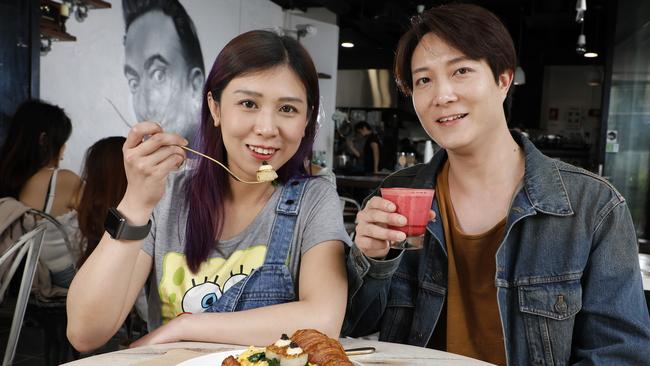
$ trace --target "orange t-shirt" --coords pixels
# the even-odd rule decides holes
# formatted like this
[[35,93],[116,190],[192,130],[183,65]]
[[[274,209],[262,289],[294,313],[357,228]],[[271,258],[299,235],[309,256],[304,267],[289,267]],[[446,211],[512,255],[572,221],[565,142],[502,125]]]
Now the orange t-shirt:
[[450,196],[448,183],[449,163],[447,161],[437,178],[436,190],[445,237],[448,256],[448,284],[446,330],[446,351],[501,365],[506,364],[503,334],[497,302],[495,282],[496,261],[495,257],[498,247],[503,239],[506,217],[488,231],[477,235],[468,235],[463,233],[459,226]]

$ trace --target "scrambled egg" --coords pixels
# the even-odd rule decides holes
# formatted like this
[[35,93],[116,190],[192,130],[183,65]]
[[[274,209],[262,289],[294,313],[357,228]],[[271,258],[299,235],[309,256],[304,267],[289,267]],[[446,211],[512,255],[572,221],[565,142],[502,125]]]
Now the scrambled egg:
[[267,361],[262,361],[252,362],[248,360],[248,357],[254,354],[260,353],[265,351],[265,348],[259,348],[252,346],[251,346],[245,351],[239,355],[237,359],[242,366],[269,366]]
[[[247,350],[241,353],[237,358],[238,362],[243,366],[269,366],[268,361],[260,361],[252,362],[248,360],[249,355],[250,356],[261,352],[265,352],[265,348],[261,348],[253,346],[249,346]],[[308,363],[308,366],[319,366],[318,364]]]

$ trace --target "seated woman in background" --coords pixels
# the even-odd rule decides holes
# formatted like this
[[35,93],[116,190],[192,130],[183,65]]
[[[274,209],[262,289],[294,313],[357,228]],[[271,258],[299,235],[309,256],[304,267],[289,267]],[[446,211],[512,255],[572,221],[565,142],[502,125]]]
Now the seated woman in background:
[[115,136],[102,139],[93,144],[86,152],[82,174],[82,179],[84,183],[83,193],[79,201],[77,209],[80,233],[85,243],[78,265],[79,268],[94,250],[104,234],[104,220],[110,207],[117,207],[126,190],[127,181],[124,169],[122,146],[127,138],[119,136]]
[[[101,139],[88,148],[85,155],[82,172],[83,192],[79,201],[77,210],[78,214],[80,241],[82,245],[82,251],[76,268],[80,268],[97,246],[104,233],[104,221],[110,207],[117,207],[126,190],[127,182],[124,166],[122,148],[126,138],[121,136],[113,136]],[[138,296],[135,306],[141,319],[146,320],[147,312],[146,297],[144,291]]]
[[[70,119],[60,107],[36,100],[24,102],[19,108],[11,120],[6,140],[2,148],[0,166],[0,197],[13,197],[31,208],[42,211],[56,218],[66,232],[68,238],[72,239],[77,237],[78,223],[75,209],[80,188],[80,179],[74,172],[58,168],[59,162],[63,157],[66,142],[71,134],[72,128]],[[68,248],[63,233],[55,225],[45,220],[47,226],[40,255],[40,259],[50,271],[52,284],[59,287],[68,288],[75,273],[74,256],[69,249],[78,250],[79,242],[71,242],[73,248]]]
[[[294,39],[266,31],[251,31],[238,36],[227,44],[216,59],[204,88],[201,124],[197,140],[200,151],[222,162],[243,180],[255,181],[258,168],[266,161],[279,172],[276,183],[245,184],[229,176],[222,168],[203,158],[179,169],[186,157],[182,147],[188,142],[177,134],[167,133],[155,122],[141,122],[131,129],[123,148],[128,187],[122,201],[110,214],[105,226],[112,233],[104,235],[73,281],[68,296],[68,338],[79,351],[87,351],[101,346],[116,332],[129,312],[146,281],[150,279],[148,328],[151,332],[131,346],[187,340],[239,344],[270,344],[282,333],[290,334],[300,328],[315,328],[338,338],[345,311],[347,292],[343,242],[351,242],[343,226],[338,196],[332,184],[322,179],[310,179],[303,162],[313,145],[319,109],[318,77],[309,53]],[[119,221],[132,232],[117,231]]]

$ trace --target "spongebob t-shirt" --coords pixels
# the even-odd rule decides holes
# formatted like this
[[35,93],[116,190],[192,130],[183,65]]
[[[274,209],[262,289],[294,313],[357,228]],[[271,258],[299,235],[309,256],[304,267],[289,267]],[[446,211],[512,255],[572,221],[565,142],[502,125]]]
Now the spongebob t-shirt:
[[[282,187],[277,187],[271,198],[250,225],[235,237],[217,242],[207,261],[202,264],[196,274],[189,270],[184,253],[185,233],[188,211],[184,198],[185,184],[191,171],[184,169],[170,175],[165,194],[154,211],[152,219],[153,223],[150,235],[144,241],[143,250],[153,258],[154,270],[151,275],[149,286],[149,314],[148,325],[151,330],[183,312],[195,313],[204,311],[232,286],[245,278],[256,268],[263,265],[275,215],[275,210]],[[288,266],[297,289],[300,257],[314,246],[325,241],[340,240],[350,245],[351,241],[344,228],[338,196],[332,184],[323,178],[314,178],[307,183],[301,205],[289,253]]]

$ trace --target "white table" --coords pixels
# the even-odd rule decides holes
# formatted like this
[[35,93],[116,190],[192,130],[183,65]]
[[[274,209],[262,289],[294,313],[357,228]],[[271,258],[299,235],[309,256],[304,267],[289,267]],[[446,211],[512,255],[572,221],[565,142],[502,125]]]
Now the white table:
[[[445,366],[462,365],[475,366],[491,364],[454,354],[430,349],[399,344],[355,339],[341,339],[342,345],[346,348],[351,348],[371,346],[376,348],[376,352],[366,355],[352,356],[351,359],[360,363],[365,366],[376,365],[388,366],[405,365],[421,366],[428,365]],[[128,365],[149,361],[162,365],[164,364],[162,357],[167,351],[179,349],[209,353],[226,351],[247,348],[243,346],[208,343],[188,342],[173,343],[142,347],[98,355],[71,362],[65,365],[76,366],[105,366]],[[155,358],[161,358],[159,362],[155,362]]]

